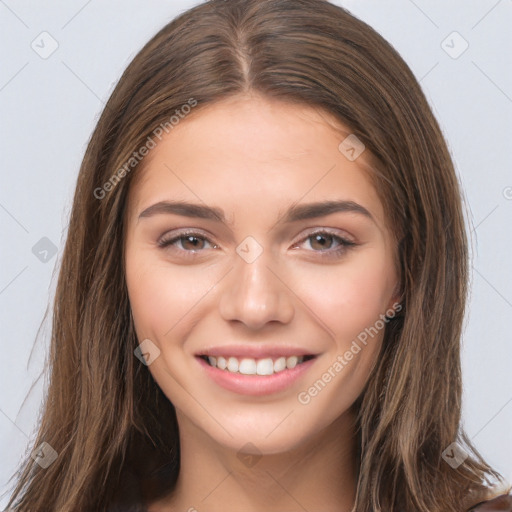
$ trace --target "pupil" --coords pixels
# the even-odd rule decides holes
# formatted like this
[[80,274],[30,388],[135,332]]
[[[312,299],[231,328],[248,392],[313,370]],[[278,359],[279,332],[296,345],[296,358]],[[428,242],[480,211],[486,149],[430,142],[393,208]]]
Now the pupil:
[[326,246],[326,239],[331,237],[330,235],[324,236],[326,235],[317,234],[319,235],[314,235],[314,239],[315,243],[319,243],[320,244],[320,248],[325,248]]
[[187,242],[192,244],[194,247],[195,248],[197,247],[199,242],[197,237],[193,236],[187,236],[185,237]]

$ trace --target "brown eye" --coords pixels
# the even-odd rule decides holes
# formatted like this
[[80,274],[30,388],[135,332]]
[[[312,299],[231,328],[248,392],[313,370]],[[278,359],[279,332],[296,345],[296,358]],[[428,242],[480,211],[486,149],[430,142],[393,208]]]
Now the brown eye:
[[318,233],[308,237],[311,241],[311,248],[322,250],[331,248],[334,242],[334,235]]
[[202,249],[204,245],[205,240],[202,238],[191,235],[186,235],[180,237],[182,247],[186,250],[193,250]]
[[168,248],[173,247],[185,253],[191,253],[200,252],[203,250],[208,248],[207,244],[211,244],[212,248],[218,247],[207,238],[198,233],[191,232],[189,233],[183,233],[173,236],[162,237],[158,242],[158,246],[161,248]]
[[357,244],[338,235],[325,230],[319,231],[310,234],[297,245],[302,245],[306,242],[309,242],[310,248],[308,252],[318,253],[322,257],[334,257],[341,256],[352,247],[357,245]]

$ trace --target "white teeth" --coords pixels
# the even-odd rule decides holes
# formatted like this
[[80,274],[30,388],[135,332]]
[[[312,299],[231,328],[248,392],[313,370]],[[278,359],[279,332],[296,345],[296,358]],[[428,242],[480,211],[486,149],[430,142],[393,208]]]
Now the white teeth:
[[256,373],[259,375],[272,375],[274,372],[274,364],[271,358],[266,358],[268,359],[263,359],[258,361],[256,367]]
[[239,364],[238,359],[237,359],[234,357],[230,357],[228,360],[227,365],[227,369],[232,372],[238,372],[239,366]]
[[287,358],[286,362],[287,368],[291,369],[295,367],[298,363],[298,359],[297,356],[291,356]]
[[280,357],[274,360],[270,358],[261,359],[257,360],[252,358],[244,358],[240,360],[234,357],[225,358],[221,356],[218,357],[208,356],[208,360],[211,366],[234,373],[238,373],[246,375],[260,375],[265,376],[280,372],[286,369],[292,369],[304,361],[304,356]]
[[274,364],[273,369],[276,373],[284,370],[285,368],[286,370],[286,359],[285,357],[281,357],[275,361]]
[[256,374],[257,370],[257,368],[256,361],[253,359],[249,359],[245,358],[241,360],[238,370],[240,374],[251,375]]

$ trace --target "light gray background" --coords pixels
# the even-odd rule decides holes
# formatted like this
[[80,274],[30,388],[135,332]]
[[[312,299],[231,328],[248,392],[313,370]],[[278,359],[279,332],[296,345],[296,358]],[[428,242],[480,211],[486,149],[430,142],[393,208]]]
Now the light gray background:
[[[85,147],[105,102],[127,64],[150,37],[176,14],[198,3],[191,1],[125,1],[71,0],[39,3],[22,0],[0,0],[1,65],[0,74],[1,149],[0,232],[2,243],[0,278],[1,359],[0,371],[0,492],[25,452],[28,440],[32,440],[46,380],[40,376],[48,341],[48,322],[36,342],[36,333],[55,285],[76,178]],[[464,384],[464,421],[467,432],[488,461],[512,481],[512,347],[509,322],[512,318],[512,273],[510,268],[512,204],[512,56],[512,0],[453,1],[401,0],[346,0],[337,2],[374,27],[399,51],[420,81],[448,140],[467,199],[473,243],[472,292],[464,338],[463,358]],[[45,236],[56,246],[56,255],[40,253],[38,258],[31,249]],[[51,39],[39,35],[45,31],[59,43],[55,52],[44,59],[31,47],[31,43],[41,52],[51,49]],[[470,46],[460,55],[466,40]]]

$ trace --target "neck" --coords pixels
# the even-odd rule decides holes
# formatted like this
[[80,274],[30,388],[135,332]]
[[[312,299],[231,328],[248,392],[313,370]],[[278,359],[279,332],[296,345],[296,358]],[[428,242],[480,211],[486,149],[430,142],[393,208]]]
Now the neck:
[[356,483],[356,446],[354,416],[348,411],[322,431],[293,449],[284,453],[255,456],[242,456],[235,451],[220,445],[177,412],[180,431],[180,472],[176,486],[171,496],[149,508],[149,512],[164,512],[206,510],[210,512],[233,512],[243,510],[247,512],[294,510],[321,510],[327,512],[349,512],[354,504]]

